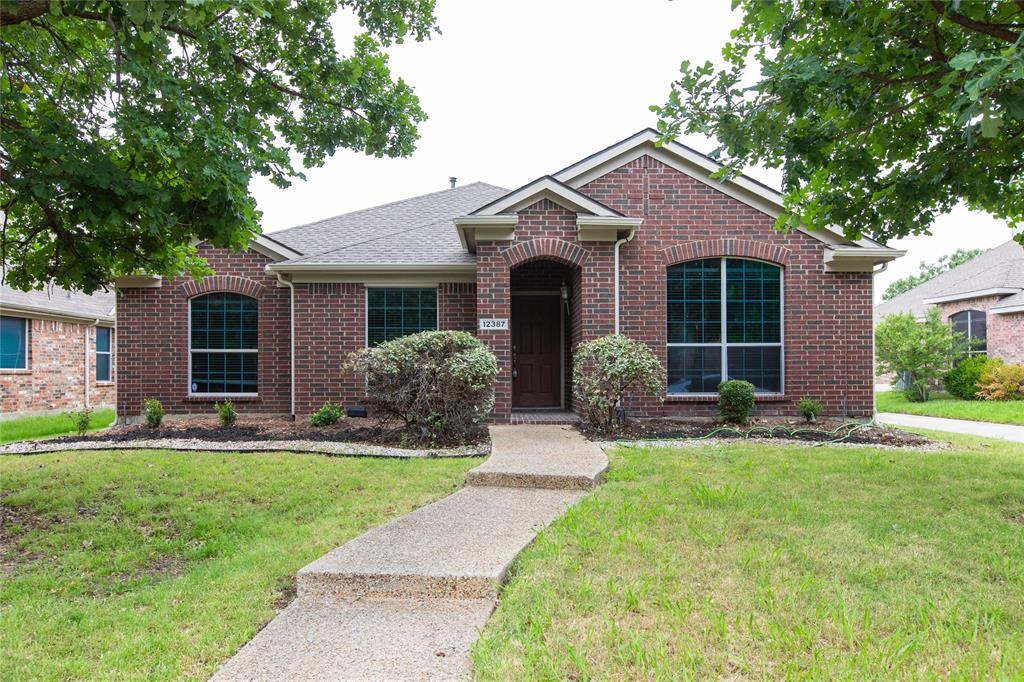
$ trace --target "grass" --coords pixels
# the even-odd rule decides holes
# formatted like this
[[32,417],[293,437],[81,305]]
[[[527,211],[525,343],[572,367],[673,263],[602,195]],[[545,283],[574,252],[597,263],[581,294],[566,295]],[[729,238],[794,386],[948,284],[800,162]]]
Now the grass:
[[256,633],[288,599],[295,570],[363,531],[447,494],[460,485],[465,470],[479,462],[465,459],[389,460],[292,454],[178,453],[160,451],[58,453],[29,456],[0,456],[0,509],[6,517],[0,533],[0,679],[204,679]]
[[[0,443],[5,443],[57,435],[68,434],[74,432],[74,427],[70,418],[64,414],[33,416],[0,421]],[[96,409],[90,416],[90,431],[108,427],[115,420],[115,411],[111,408]]]
[[817,448],[750,444],[656,449],[620,449],[613,453],[609,481],[548,528],[518,560],[494,616],[472,653],[478,679],[1022,679],[1024,668],[1024,445],[954,436],[952,451],[910,452],[864,448]]
[[1009,424],[1024,425],[1024,401],[968,401],[960,400],[944,393],[936,393],[932,399],[923,403],[908,402],[899,391],[886,391],[876,393],[878,411],[911,414]]

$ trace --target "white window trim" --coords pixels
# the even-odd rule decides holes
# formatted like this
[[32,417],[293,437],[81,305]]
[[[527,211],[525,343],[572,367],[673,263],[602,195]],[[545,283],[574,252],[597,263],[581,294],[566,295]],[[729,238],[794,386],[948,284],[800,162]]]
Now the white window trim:
[[[666,343],[666,347],[717,347],[721,349],[721,375],[724,381],[729,380],[728,367],[728,347],[780,347],[780,392],[757,392],[754,397],[785,397],[785,316],[785,268],[775,263],[756,259],[733,256],[724,256],[719,258],[721,265],[720,271],[721,305],[720,334],[721,343]],[[726,260],[747,260],[769,264],[779,270],[780,298],[780,342],[768,343],[728,343],[727,338],[727,290],[726,285],[727,271]],[[702,392],[668,393],[666,381],[666,397],[671,398],[706,397],[719,397],[719,392]],[[668,322],[667,289],[667,267],[665,271],[666,276],[664,289],[665,293],[666,331]],[[699,258],[691,260],[711,260],[711,258]],[[668,362],[666,357],[666,372]]]
[[368,298],[370,289],[435,289],[435,324],[434,331],[440,330],[440,311],[441,307],[440,286],[418,286],[413,285],[393,286],[364,286],[364,347],[369,348],[368,336],[369,320],[369,303]]
[[[113,363],[114,329],[107,327],[96,327],[94,338],[94,353],[97,358],[102,355],[108,356],[108,361],[107,368],[108,374],[107,378],[101,379],[94,374],[94,380],[98,383],[113,383]],[[98,343],[99,329],[107,329],[109,332],[109,343],[107,352],[98,350]],[[98,370],[99,363],[94,360],[94,370]]]
[[[218,392],[192,392],[192,353],[198,353],[259,353],[259,329],[257,325],[257,349],[249,349],[220,350],[202,349],[193,349],[191,343],[191,313],[193,300],[206,295],[216,293],[226,293],[239,294],[240,292],[222,290],[204,292],[188,299],[187,322],[187,379],[188,397],[207,398],[232,398],[239,397],[250,398],[259,396],[259,392],[232,393]],[[258,300],[251,296],[257,301],[257,311],[259,311]],[[257,376],[257,385],[259,382],[259,370]]]
[[0,368],[0,372],[21,372],[29,370],[30,357],[30,322],[29,318],[22,317],[15,315],[4,315],[2,316],[21,320],[23,329],[24,355],[25,360],[23,366],[17,367],[8,367]]

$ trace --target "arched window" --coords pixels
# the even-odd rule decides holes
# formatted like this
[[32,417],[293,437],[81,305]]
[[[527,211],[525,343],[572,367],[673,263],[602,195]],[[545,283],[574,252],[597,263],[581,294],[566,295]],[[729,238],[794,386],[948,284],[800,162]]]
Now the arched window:
[[950,319],[955,331],[963,333],[966,338],[974,342],[968,354],[987,354],[987,335],[986,312],[976,310],[965,310],[952,315]]
[[715,394],[722,379],[742,379],[752,383],[758,393],[781,393],[783,389],[782,334],[782,268],[764,262],[735,258],[712,258],[685,262],[667,268],[668,394]]
[[255,395],[258,391],[258,308],[256,299],[241,294],[228,292],[217,292],[194,297],[190,302],[189,356],[190,360],[190,393],[204,395]]

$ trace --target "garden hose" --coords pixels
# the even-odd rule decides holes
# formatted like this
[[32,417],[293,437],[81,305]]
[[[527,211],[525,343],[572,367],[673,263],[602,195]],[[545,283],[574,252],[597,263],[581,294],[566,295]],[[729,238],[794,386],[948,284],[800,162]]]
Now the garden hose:
[[[763,433],[769,438],[789,437],[795,439],[799,433],[816,434],[827,437],[827,440],[814,442],[811,447],[819,447],[843,442],[856,432],[862,429],[876,426],[875,422],[846,422],[832,430],[818,429],[802,427],[793,429],[783,426],[753,426],[746,430],[727,426],[719,427],[702,436],[677,439],[681,441],[688,440],[702,440],[709,439],[719,434],[729,433],[748,441],[754,434]],[[620,441],[615,444],[625,447],[638,447],[645,440]],[[650,440],[674,440],[672,439],[646,439]],[[845,432],[840,434],[845,428]]]

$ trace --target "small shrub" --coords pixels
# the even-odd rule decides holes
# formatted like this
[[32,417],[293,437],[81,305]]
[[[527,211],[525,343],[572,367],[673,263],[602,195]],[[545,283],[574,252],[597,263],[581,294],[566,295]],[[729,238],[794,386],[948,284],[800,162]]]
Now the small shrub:
[[90,407],[79,410],[66,413],[66,416],[72,421],[75,432],[80,436],[84,436],[88,431],[90,427],[90,422],[93,409]]
[[225,400],[222,402],[214,402],[214,408],[218,414],[220,425],[225,428],[229,428],[233,426],[237,419],[237,413],[231,400]]
[[310,418],[310,424],[315,427],[334,425],[341,419],[342,413],[342,406],[327,400]]
[[755,402],[755,387],[749,382],[741,380],[730,380],[718,384],[720,412],[723,420],[730,423],[745,424],[753,413]]
[[157,428],[161,426],[164,416],[164,410],[160,401],[152,398],[148,398],[144,400],[144,415],[147,426],[151,428]]
[[963,400],[977,400],[978,383],[982,376],[982,372],[989,359],[981,354],[965,359],[944,375],[943,382],[946,389],[953,396]]
[[928,309],[924,322],[918,322],[911,313],[889,315],[882,319],[875,328],[876,364],[877,375],[893,374],[904,378],[907,384],[903,392],[908,401],[923,402],[928,400],[933,389],[952,364],[962,358],[971,346],[963,333],[956,332],[951,325],[942,321],[938,307]]
[[395,419],[401,421],[409,439],[416,442],[454,443],[475,435],[478,424],[488,416],[494,404],[493,383],[498,370],[496,358],[484,343],[469,333],[453,331],[429,331],[405,336],[350,354],[345,370],[363,374],[367,382],[368,401],[376,416],[385,422]]
[[798,400],[797,405],[798,409],[807,422],[815,422],[818,415],[822,414],[823,406],[819,401],[809,397],[803,397]]
[[655,355],[646,344],[620,334],[605,336],[579,345],[574,353],[573,372],[573,383],[575,395],[584,404],[588,421],[597,428],[609,430],[618,425],[617,409],[626,395],[632,393],[645,393],[659,396],[664,389],[665,370]]
[[983,369],[978,384],[977,394],[981,399],[999,401],[1024,400],[1024,364],[1007,364],[1000,360],[990,359]]

